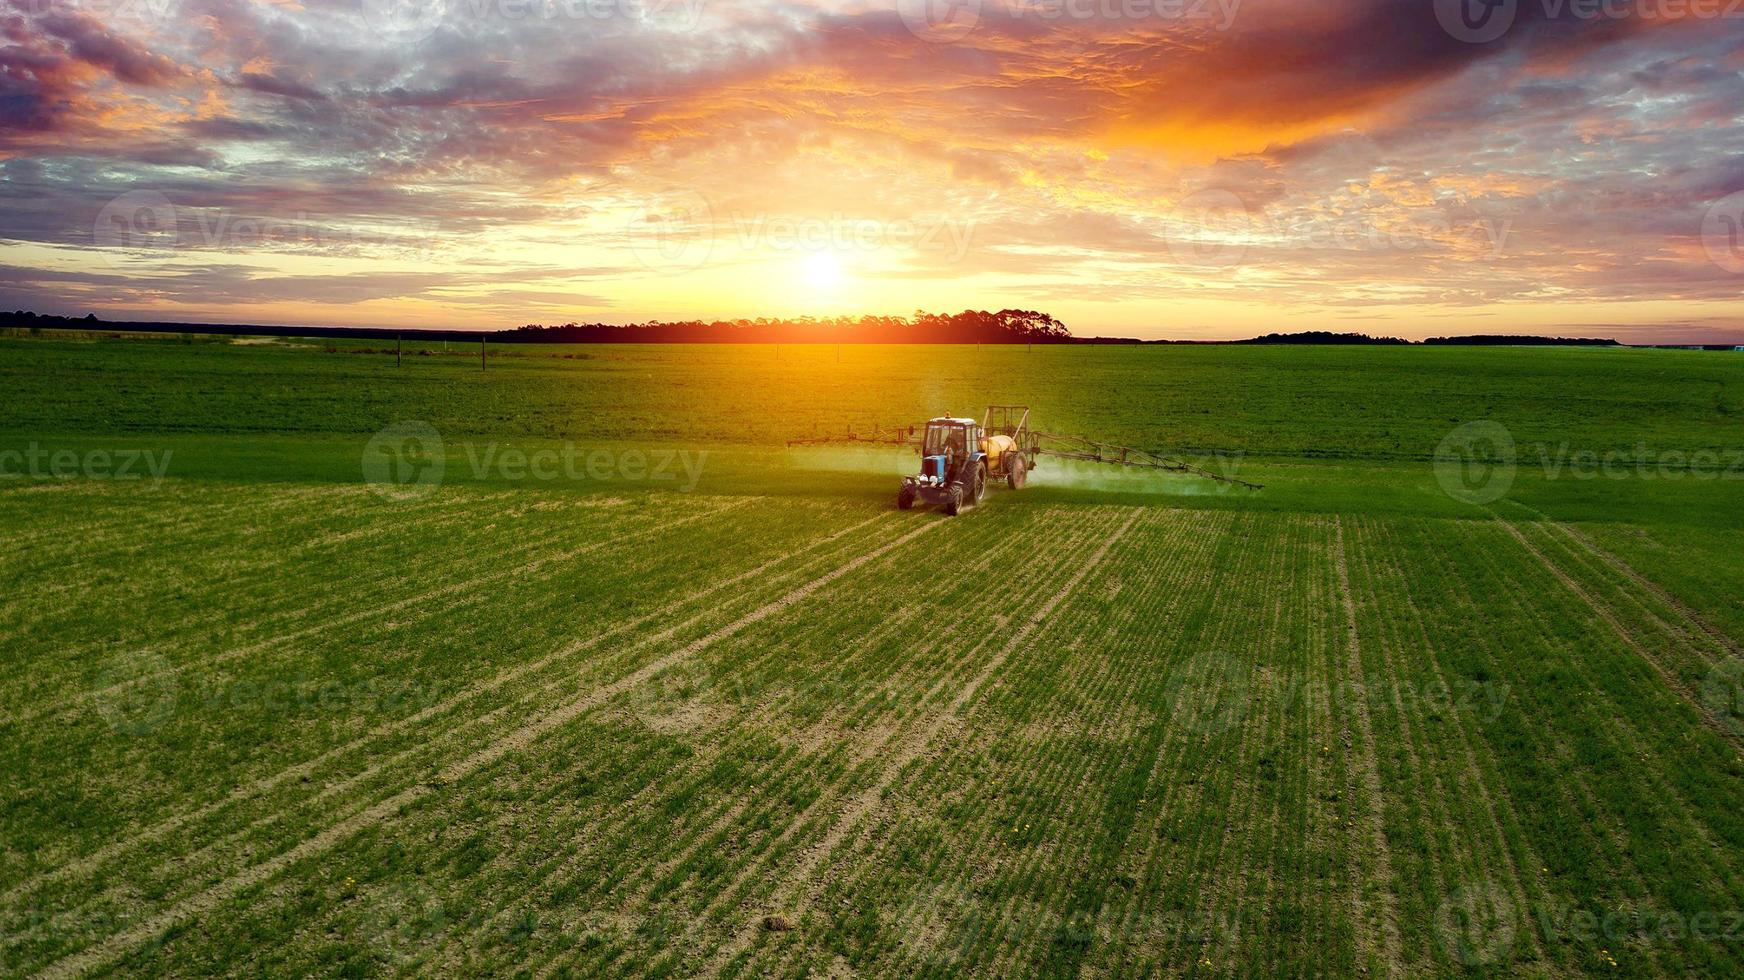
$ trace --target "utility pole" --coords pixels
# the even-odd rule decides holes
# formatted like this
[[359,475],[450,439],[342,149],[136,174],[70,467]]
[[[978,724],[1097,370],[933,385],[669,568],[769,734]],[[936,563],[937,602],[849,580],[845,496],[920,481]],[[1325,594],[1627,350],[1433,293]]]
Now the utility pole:
[[403,366],[403,354],[402,349],[401,334],[396,333],[396,367]]

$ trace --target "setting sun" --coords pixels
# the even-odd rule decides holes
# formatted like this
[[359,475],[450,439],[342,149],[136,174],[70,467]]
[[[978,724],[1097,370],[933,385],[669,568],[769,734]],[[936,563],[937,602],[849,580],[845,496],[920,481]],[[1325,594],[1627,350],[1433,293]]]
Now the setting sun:
[[842,267],[836,256],[828,252],[816,252],[803,259],[803,276],[808,285],[817,290],[828,290],[840,285],[842,278]]

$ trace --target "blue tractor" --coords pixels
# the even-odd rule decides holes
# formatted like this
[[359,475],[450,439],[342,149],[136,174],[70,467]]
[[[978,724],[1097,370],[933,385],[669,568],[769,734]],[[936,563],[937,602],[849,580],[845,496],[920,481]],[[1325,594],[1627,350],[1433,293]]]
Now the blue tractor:
[[935,418],[926,423],[921,449],[921,473],[904,478],[898,494],[898,507],[906,511],[918,501],[943,505],[946,515],[953,516],[983,500],[989,481],[1003,480],[1014,490],[1023,486],[1037,450],[1027,427],[1028,408],[996,406],[990,408],[986,426],[970,418]]

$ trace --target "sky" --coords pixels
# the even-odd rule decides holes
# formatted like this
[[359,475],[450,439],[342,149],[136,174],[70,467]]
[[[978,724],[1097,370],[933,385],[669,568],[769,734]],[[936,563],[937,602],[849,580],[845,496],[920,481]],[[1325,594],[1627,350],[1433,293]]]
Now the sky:
[[1471,333],[1541,333],[1667,343],[1744,340],[1744,0],[720,0],[0,0],[0,307],[118,319],[495,329],[524,324],[1029,309],[1052,313],[1078,334],[1215,340],[1302,330],[1355,331],[1412,338]]

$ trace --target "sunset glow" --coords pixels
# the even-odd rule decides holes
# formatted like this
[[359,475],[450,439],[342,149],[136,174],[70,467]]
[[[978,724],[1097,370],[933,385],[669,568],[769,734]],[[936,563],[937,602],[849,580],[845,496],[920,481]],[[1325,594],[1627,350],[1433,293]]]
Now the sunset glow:
[[1605,335],[1636,342],[1744,339],[1744,21],[1703,3],[1556,4],[1502,0],[1507,22],[1458,20],[1440,0],[1210,0],[1206,2],[697,0],[6,0],[0,22],[0,307],[126,319],[498,329],[521,324],[1031,308],[1051,312],[1078,333],[1215,339],[1291,330],[1356,330],[1400,336],[1509,332]]

